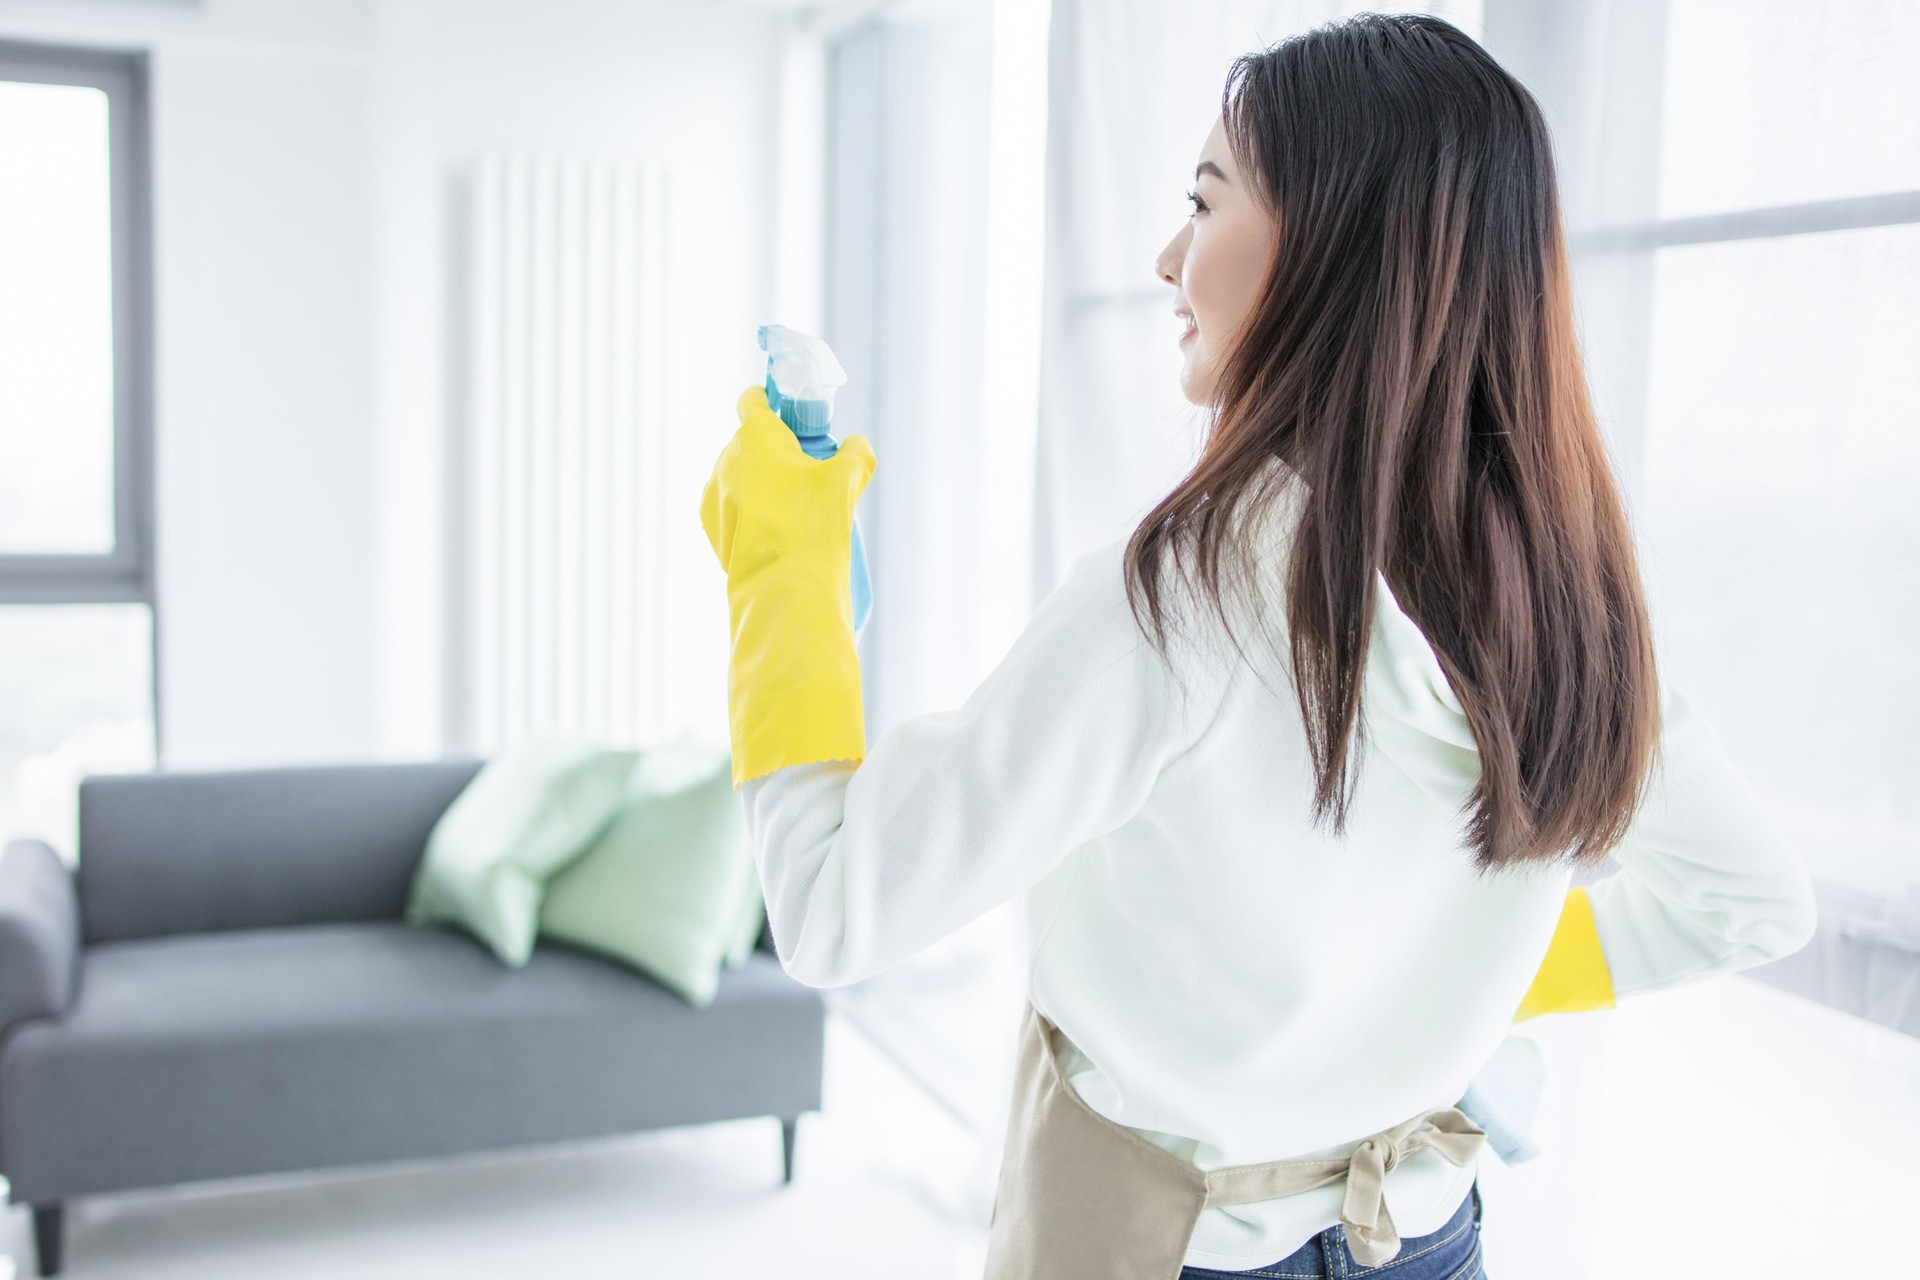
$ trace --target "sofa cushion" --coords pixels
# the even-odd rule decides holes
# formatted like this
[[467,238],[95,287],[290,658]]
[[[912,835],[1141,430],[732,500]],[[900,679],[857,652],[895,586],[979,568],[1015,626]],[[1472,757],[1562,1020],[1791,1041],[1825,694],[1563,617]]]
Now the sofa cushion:
[[432,1155],[754,1115],[791,1115],[820,1106],[824,1008],[819,991],[796,983],[764,951],[724,974],[712,1005],[700,1010],[633,970],[563,946],[540,946],[523,969],[509,969],[462,932],[395,921],[312,925],[179,936],[101,945],[84,952],[78,995],[66,1019],[25,1022],[0,1044],[0,1164],[15,1198],[43,1202],[73,1195],[215,1177]]
[[604,747],[589,739],[551,734],[516,744],[489,761],[433,827],[405,912],[410,923],[458,923],[489,945],[502,962],[515,966],[526,963],[534,944],[545,881],[590,845],[619,811],[642,751]]
[[722,964],[745,960],[757,931],[762,898],[741,804],[733,786],[729,747],[691,732],[648,750],[632,774],[631,789],[618,815],[594,844],[547,883],[539,917],[539,936],[564,940],[632,965],[699,1008],[713,1000]]
[[737,967],[745,963],[758,946],[766,920],[766,902],[757,867],[749,857],[746,872],[747,881],[724,960],[729,967]]

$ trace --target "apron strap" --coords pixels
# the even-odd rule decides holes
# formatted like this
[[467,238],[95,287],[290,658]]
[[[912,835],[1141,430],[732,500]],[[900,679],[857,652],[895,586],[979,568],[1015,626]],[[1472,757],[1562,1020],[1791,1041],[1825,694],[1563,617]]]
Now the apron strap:
[[1356,1261],[1366,1266],[1377,1266],[1397,1255],[1401,1242],[1384,1198],[1385,1176],[1409,1155],[1431,1147],[1458,1168],[1476,1159],[1486,1134],[1454,1106],[1428,1111],[1361,1141],[1349,1156],[1240,1165],[1207,1171],[1206,1206],[1240,1204],[1290,1195],[1345,1179],[1347,1184],[1340,1218]]

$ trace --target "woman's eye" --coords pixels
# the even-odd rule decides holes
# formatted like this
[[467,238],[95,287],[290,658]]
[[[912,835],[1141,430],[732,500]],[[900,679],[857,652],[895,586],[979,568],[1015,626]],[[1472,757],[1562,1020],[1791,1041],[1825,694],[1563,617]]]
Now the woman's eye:
[[1190,190],[1187,194],[1187,198],[1194,206],[1193,212],[1197,214],[1207,209],[1205,203],[1197,196],[1197,192]]

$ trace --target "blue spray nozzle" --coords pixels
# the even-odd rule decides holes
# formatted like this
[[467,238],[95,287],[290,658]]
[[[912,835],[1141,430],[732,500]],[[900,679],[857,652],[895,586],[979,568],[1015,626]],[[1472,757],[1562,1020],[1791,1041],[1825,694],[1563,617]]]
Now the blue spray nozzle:
[[848,378],[828,345],[816,336],[783,325],[771,324],[758,326],[758,345],[769,354],[766,389],[769,406],[802,438],[824,436],[830,428],[835,392]]
[[776,380],[770,371],[766,380],[766,392],[769,405],[799,437],[812,437],[826,435],[830,429],[832,408],[831,401],[797,399],[787,396],[779,388]]

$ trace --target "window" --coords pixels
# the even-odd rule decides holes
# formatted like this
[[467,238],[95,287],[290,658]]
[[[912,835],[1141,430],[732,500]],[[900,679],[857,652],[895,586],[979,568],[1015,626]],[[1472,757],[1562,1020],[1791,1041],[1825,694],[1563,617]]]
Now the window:
[[[1839,1220],[1875,1221],[1920,1196],[1920,1176],[1894,1156],[1920,1133],[1920,819],[1919,676],[1910,661],[1920,610],[1920,388],[1920,79],[1920,9],[1903,0],[1699,0],[1651,6],[1579,0],[1572,9],[1612,21],[1611,39],[1561,53],[1603,85],[1572,178],[1588,200],[1575,246],[1581,305],[1604,405],[1623,446],[1663,674],[1687,689],[1810,865],[1820,893],[1820,931],[1803,953],[1736,978],[1634,998],[1609,1015],[1593,1093],[1581,1097],[1600,1144],[1589,1204],[1593,1275],[1791,1277],[1829,1269]],[[1888,1277],[1910,1273],[1898,1243],[1847,1246],[1850,1273]]]
[[40,836],[72,854],[72,787],[83,772],[151,766],[156,755],[154,582],[152,550],[150,288],[145,58],[137,54],[0,41],[0,834]]
[[[1670,6],[1664,32],[1653,218],[1606,228],[1591,241],[1602,253],[1643,262],[1647,273],[1645,413],[1636,509],[1664,669],[1689,689],[1822,880],[1822,935],[1801,955],[1754,976],[1920,1036],[1920,1000],[1902,1009],[1872,996],[1864,976],[1894,962],[1920,973],[1920,928],[1920,742],[1910,725],[1920,706],[1920,679],[1909,658],[1920,608],[1920,343],[1920,138],[1920,10],[1909,4],[1792,0],[1696,0]],[[1835,979],[1854,964],[1863,980]]]

